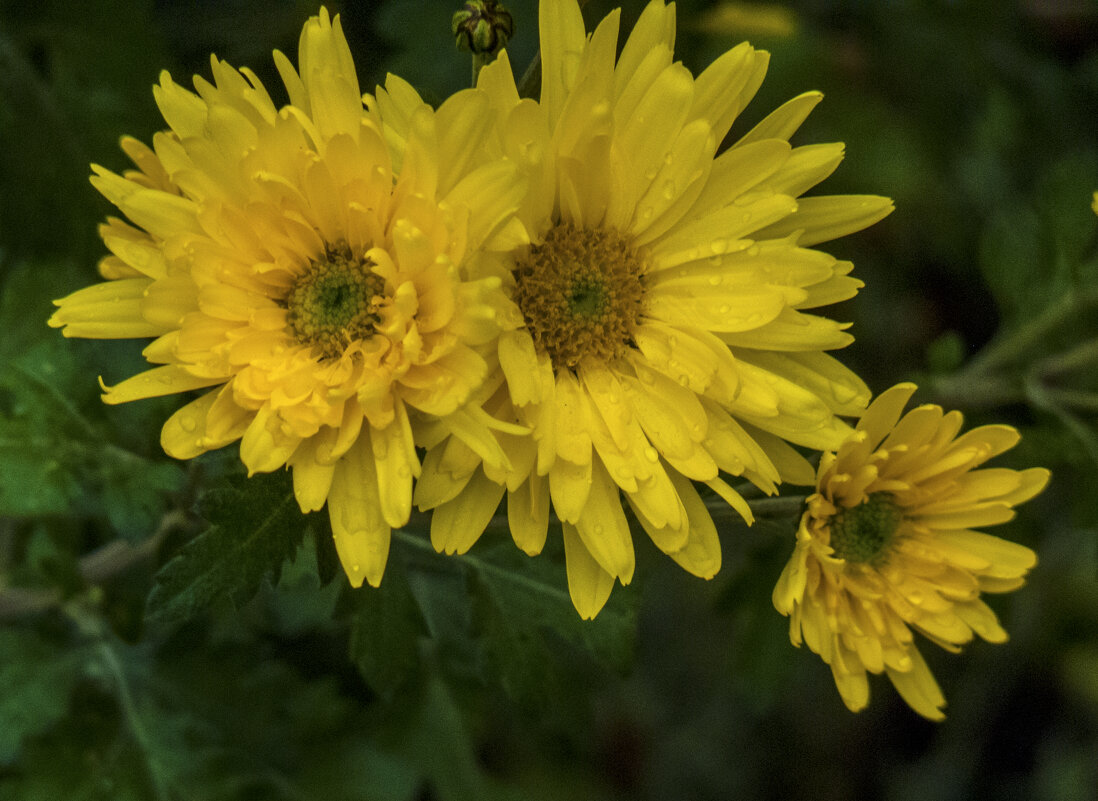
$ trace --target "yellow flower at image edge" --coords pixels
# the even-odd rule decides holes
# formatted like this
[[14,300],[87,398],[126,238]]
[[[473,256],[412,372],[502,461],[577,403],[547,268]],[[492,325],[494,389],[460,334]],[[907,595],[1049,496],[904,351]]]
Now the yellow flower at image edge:
[[454,426],[468,430],[477,414],[458,410],[489,370],[479,348],[522,321],[497,277],[468,277],[470,263],[526,239],[512,219],[523,188],[514,168],[502,162],[465,170],[483,133],[487,97],[476,89],[460,93],[436,112],[425,107],[411,118],[400,177],[395,178],[383,125],[366,111],[341,25],[324,10],[305,24],[300,41],[300,74],[280,52],[274,57],[291,102],[278,110],[255,75],[212,58],[213,83],[195,77],[196,94],[179,87],[165,72],[153,92],[170,130],[155,135],[152,149],[128,138],[122,145],[140,170],[118,175],[97,166],[92,182],[130,221],[111,218],[100,229],[110,254],[99,266],[106,280],[61,299],[50,323],[68,336],[102,338],[155,337],[143,353],[157,367],[106,389],[108,404],[212,387],[175,413],[162,428],[162,445],[170,455],[185,459],[239,440],[241,458],[251,474],[292,467],[295,495],[304,512],[328,506],[337,549],[352,585],[381,582],[392,529],[408,522],[414,477],[420,472],[414,434],[417,413],[454,417]]
[[[431,538],[438,551],[462,553],[475,543],[504,496],[513,541],[529,555],[542,551],[552,511],[561,522],[570,595],[582,617],[595,617],[617,582],[629,583],[636,563],[625,503],[652,541],[690,573],[710,579],[721,566],[721,549],[714,521],[693,482],[701,482],[750,522],[751,509],[726,479],[734,475],[773,494],[779,482],[811,483],[813,469],[787,442],[815,449],[835,448],[851,430],[838,416],[860,414],[870,396],[864,382],[825,352],[851,343],[846,327],[811,311],[854,296],[862,283],[849,275],[853,267],[812,246],[866,227],[888,214],[893,204],[878,196],[799,196],[831,174],[844,156],[841,143],[792,147],[788,141],[822,96],[814,91],[792,99],[718,155],[718,147],[763,80],[769,55],[743,44],[724,54],[696,78],[674,58],[675,8],[657,0],[647,6],[618,56],[619,11],[611,12],[588,38],[576,0],[546,0],[540,4],[541,100],[520,99],[506,51],[480,72],[478,88],[488,92],[496,119],[490,151],[520,163],[530,185],[519,214],[532,242],[514,249],[506,281],[526,324],[499,337],[496,366],[476,396],[491,417],[524,425],[532,436],[499,435],[506,459],[475,452],[453,437],[426,437],[424,469],[414,497],[421,510],[433,509]],[[410,86],[392,77],[376,98],[381,117],[395,122],[422,102]]]
[[829,665],[844,703],[855,712],[868,704],[868,673],[886,673],[905,701],[918,713],[933,720],[943,719],[944,697],[914,642],[913,630],[953,653],[976,634],[993,643],[1008,639],[994,612],[979,598],[982,593],[1004,593],[1022,587],[1026,573],[1037,563],[1033,550],[972,529],[1006,522],[1014,517],[1013,507],[1040,493],[1050,477],[1047,469],[976,468],[1018,443],[1019,433],[1007,425],[986,425],[960,435],[961,413],[926,404],[901,415],[916,386],[901,383],[878,396],[862,416],[855,433],[834,452],[824,453],[818,469],[817,483],[799,527],[796,547],[773,592],[774,607],[790,618],[790,637],[796,646],[803,641]]

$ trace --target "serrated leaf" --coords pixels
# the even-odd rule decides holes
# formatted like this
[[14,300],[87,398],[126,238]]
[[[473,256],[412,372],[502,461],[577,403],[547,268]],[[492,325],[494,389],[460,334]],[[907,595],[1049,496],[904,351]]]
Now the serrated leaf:
[[419,664],[418,639],[426,631],[402,564],[394,559],[388,566],[382,588],[365,586],[353,591],[353,608],[350,637],[350,654],[367,684],[382,697],[391,699],[396,690],[407,680]]
[[66,714],[72,689],[81,677],[83,652],[75,649],[67,650],[44,639],[34,632],[14,629],[0,629],[0,654],[4,655],[0,663],[0,751],[0,764],[9,764],[18,756],[23,739],[47,730]]
[[542,707],[554,696],[553,685],[566,694],[567,668],[561,657],[580,653],[604,668],[623,670],[632,661],[636,614],[627,598],[628,590],[618,589],[596,620],[584,621],[578,615],[568,593],[563,565],[546,555],[531,560],[508,543],[490,545],[484,541],[471,552],[455,558],[443,558],[433,553],[427,540],[402,531],[395,536],[414,556],[417,551],[425,556],[410,560],[409,582],[432,637],[442,643],[457,663],[468,671],[491,674],[517,700],[532,708]]
[[210,490],[199,501],[200,514],[212,524],[188,544],[158,572],[155,585],[148,599],[147,615],[156,623],[169,624],[189,618],[227,597],[237,606],[254,596],[262,581],[270,575],[276,582],[283,562],[294,555],[307,532],[308,520],[299,510],[285,473],[276,473],[234,482],[234,486]]
[[[52,307],[49,299],[65,293],[62,284],[73,279],[74,269],[67,261],[17,264],[6,277],[0,296],[0,330],[11,333],[0,340],[0,514],[18,517],[57,515],[106,517],[114,529],[128,539],[143,539],[152,533],[167,504],[166,496],[182,488],[184,470],[174,462],[152,460],[126,449],[104,419],[104,409],[98,397],[97,359],[88,360],[88,352],[99,352],[95,343],[66,340],[44,323]],[[135,416],[140,422],[142,409],[126,414],[127,440],[142,448],[144,426],[133,426]]]

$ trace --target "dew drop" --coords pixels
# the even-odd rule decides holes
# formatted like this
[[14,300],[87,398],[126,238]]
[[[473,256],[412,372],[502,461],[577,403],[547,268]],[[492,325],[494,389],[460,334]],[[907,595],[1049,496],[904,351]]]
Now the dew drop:
[[180,428],[185,432],[192,433],[197,429],[197,422],[191,417],[182,417],[179,421]]
[[[713,275],[709,277],[708,282],[711,286],[719,286],[723,282],[723,278],[717,275]],[[717,263],[719,263],[719,257],[714,257],[710,260],[716,259]]]
[[666,200],[671,200],[675,198],[676,194],[676,187],[673,181],[668,181],[664,184],[662,192],[663,196]]
[[650,462],[655,463],[659,461],[659,455],[657,450],[650,446],[644,447],[644,455]]
[[684,387],[689,387],[690,383],[690,377],[686,374],[680,374],[678,377],[678,383]]
[[596,524],[593,529],[594,536],[599,536],[603,535],[604,531],[604,527],[600,524]]
[[710,247],[713,253],[719,255],[725,253],[728,248],[728,244],[727,240],[721,239],[715,239],[710,243]]
[[730,306],[727,304],[720,305],[718,310],[720,314],[725,315],[723,314],[728,314],[730,310]]

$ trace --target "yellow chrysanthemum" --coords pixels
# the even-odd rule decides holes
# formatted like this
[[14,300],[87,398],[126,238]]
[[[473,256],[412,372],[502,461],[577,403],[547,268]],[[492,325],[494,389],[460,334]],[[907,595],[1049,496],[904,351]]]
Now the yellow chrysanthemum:
[[1008,592],[1023,585],[1025,575],[1036,563],[1036,555],[1028,548],[971,529],[1012,520],[1014,507],[1038,494],[1048,482],[1048,469],[975,468],[1018,443],[1018,431],[1003,425],[982,426],[957,437],[962,421],[961,413],[926,404],[900,416],[916,386],[901,383],[880,395],[867,409],[854,434],[835,452],[822,455],[816,486],[798,530],[796,547],[773,592],[774,607],[790,618],[790,637],[796,646],[803,641],[830,666],[844,703],[855,712],[868,704],[867,672],[886,672],[905,701],[919,714],[934,720],[943,718],[944,697],[914,642],[912,629],[954,653],[976,633],[991,643],[1008,639],[994,612],[979,598],[982,592]]
[[[240,439],[240,457],[251,474],[291,466],[297,500],[305,512],[328,506],[337,549],[352,585],[380,583],[393,528],[409,518],[414,476],[420,472],[412,428],[415,413],[453,415],[489,371],[477,348],[522,320],[487,269],[472,270],[471,262],[526,239],[513,219],[523,187],[514,167],[503,162],[466,170],[487,126],[488,94],[474,89],[457,95],[435,113],[424,105],[406,121],[402,170],[395,178],[384,129],[365,110],[350,52],[338,21],[324,10],[305,24],[300,41],[300,73],[281,52],[274,55],[291,103],[278,110],[255,75],[212,58],[213,83],[195,77],[196,95],[163,76],[153,92],[170,130],[154,136],[153,150],[127,138],[122,146],[140,169],[120,176],[97,166],[91,182],[130,219],[110,219],[100,230],[111,253],[99,266],[106,281],[62,298],[50,323],[68,336],[106,338],[156,337],[143,354],[160,366],[104,390],[110,403],[214,387],[175,413],[163,426],[162,445],[171,456],[189,458]],[[461,412],[455,426],[476,413]]]
[[[542,82],[540,102],[520,99],[506,54],[480,72],[479,88],[489,93],[496,120],[494,153],[522,165],[531,186],[519,214],[534,244],[515,249],[507,282],[527,324],[499,337],[498,368],[478,394],[491,416],[528,425],[533,437],[500,437],[512,469],[499,469],[462,442],[439,435],[421,441],[428,449],[415,501],[433,512],[432,539],[437,550],[461,553],[476,541],[506,490],[511,533],[519,547],[533,555],[544,547],[551,505],[562,522],[570,592],[580,615],[593,618],[606,601],[616,578],[626,584],[634,571],[634,552],[620,492],[657,546],[694,574],[711,578],[721,565],[717,532],[692,481],[704,482],[750,521],[750,509],[720,474],[744,477],[770,493],[781,479],[811,483],[812,469],[785,441],[819,449],[837,447],[850,429],[835,415],[857,415],[870,396],[860,379],[823,352],[851,342],[844,326],[805,311],[850,298],[862,284],[848,275],[852,267],[811,246],[868,226],[892,210],[889,199],[867,196],[797,197],[833,172],[843,156],[842,144],[791,147],[788,140],[822,96],[812,92],[789,101],[716,157],[731,124],[762,83],[769,56],[744,43],[719,58],[696,79],[673,56],[676,11],[659,0],[649,4],[617,58],[619,13],[611,13],[588,39],[576,0],[543,0],[540,11]],[[392,82],[376,97],[383,118],[397,120],[420,100],[408,86]]]

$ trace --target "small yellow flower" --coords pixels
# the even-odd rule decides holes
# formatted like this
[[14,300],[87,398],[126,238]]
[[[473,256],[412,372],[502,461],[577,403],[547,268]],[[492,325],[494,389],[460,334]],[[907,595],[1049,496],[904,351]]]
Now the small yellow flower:
[[854,434],[835,451],[822,455],[816,485],[798,529],[796,549],[774,589],[773,602],[778,611],[790,617],[790,638],[798,647],[802,640],[830,666],[843,701],[856,712],[868,704],[867,672],[887,674],[906,702],[919,714],[936,721],[943,718],[944,697],[914,642],[913,630],[954,653],[976,633],[989,642],[1003,643],[1008,637],[993,611],[980,599],[981,592],[1006,592],[1022,587],[1026,573],[1036,564],[1036,555],[1028,548],[973,530],[1013,519],[1014,507],[1041,492],[1050,477],[1047,469],[975,468],[1018,443],[1019,432],[1005,425],[982,426],[959,436],[961,413],[926,404],[900,416],[916,386],[901,383],[880,395],[866,410]]
[[[483,459],[490,445],[442,436],[420,442],[428,449],[415,500],[422,509],[433,509],[432,540],[440,551],[464,553],[477,539],[506,491],[510,530],[518,547],[534,555],[545,545],[551,507],[562,523],[569,587],[577,610],[588,619],[600,611],[616,580],[627,584],[634,571],[634,551],[621,493],[652,540],[688,571],[707,579],[717,572],[722,558],[716,529],[692,481],[704,482],[750,521],[750,509],[723,477],[741,476],[771,493],[782,479],[810,483],[813,470],[785,441],[819,449],[837,447],[850,429],[836,416],[860,414],[870,394],[861,380],[824,352],[853,341],[842,325],[810,311],[853,296],[861,285],[844,263],[812,246],[868,226],[892,210],[889,199],[869,196],[797,197],[834,171],[844,155],[841,143],[792,147],[788,140],[822,96],[810,92],[785,104],[717,156],[718,147],[763,80],[769,56],[744,43],[719,58],[696,79],[673,56],[675,9],[652,1],[617,56],[619,12],[612,12],[588,38],[576,0],[543,0],[540,9],[542,80],[540,101],[520,99],[506,53],[481,71],[478,87],[488,93],[497,123],[488,149],[521,165],[530,183],[519,214],[531,241],[515,248],[504,281],[522,311],[525,326],[501,335],[494,367],[478,397],[490,416],[528,426],[532,437],[499,436],[510,469]],[[384,119],[395,121],[419,100],[410,88],[391,81],[377,98]]]
[[129,138],[122,145],[140,170],[118,175],[96,165],[92,183],[130,219],[110,218],[100,232],[111,254],[99,266],[106,280],[61,299],[50,323],[68,336],[102,338],[155,337],[143,354],[156,367],[104,390],[107,403],[213,388],[176,412],[162,428],[162,445],[170,455],[184,460],[240,440],[240,455],[250,474],[292,467],[296,498],[305,512],[328,506],[337,549],[352,585],[381,582],[392,528],[407,523],[419,463],[413,439],[417,413],[442,417],[456,412],[489,372],[481,347],[522,320],[495,276],[471,276],[471,263],[514,245],[509,226],[524,189],[514,166],[501,162],[467,170],[487,128],[485,92],[468,89],[438,109],[418,108],[405,122],[402,170],[397,178],[385,139],[390,133],[366,110],[340,21],[323,10],[305,24],[300,41],[300,72],[278,51],[275,60],[291,102],[278,110],[255,75],[212,58],[213,84],[197,76],[192,94],[163,73],[154,94],[170,130],[155,135],[152,150]]

